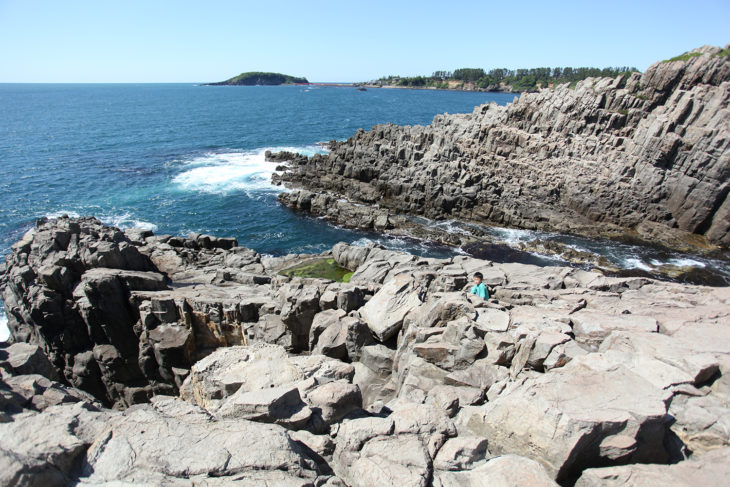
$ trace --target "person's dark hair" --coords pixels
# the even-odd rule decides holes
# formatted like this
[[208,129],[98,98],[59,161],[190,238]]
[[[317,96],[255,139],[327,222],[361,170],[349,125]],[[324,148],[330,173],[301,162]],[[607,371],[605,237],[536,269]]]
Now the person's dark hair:
[[475,274],[474,272],[474,277],[479,278],[481,280],[483,280],[483,276],[482,273],[478,272],[476,272]]

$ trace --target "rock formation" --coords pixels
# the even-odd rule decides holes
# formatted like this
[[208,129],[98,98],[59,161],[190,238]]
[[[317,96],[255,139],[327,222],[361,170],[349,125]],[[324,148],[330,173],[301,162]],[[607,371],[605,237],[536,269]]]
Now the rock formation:
[[361,130],[344,142],[331,141],[329,155],[279,157],[273,160],[290,160],[289,169],[275,180],[306,190],[280,194],[280,201],[293,208],[322,215],[343,225],[380,230],[406,225],[403,215],[420,215],[436,220],[448,219],[593,236],[629,235],[674,248],[701,248],[713,244],[730,246],[730,131],[728,109],[730,94],[730,60],[720,48],[702,47],[682,60],[655,63],[643,74],[606,78],[588,78],[573,88],[566,85],[532,94],[525,94],[508,106],[481,105],[470,114],[437,115],[430,126],[377,125],[368,131]]
[[[0,344],[0,484],[5,485],[261,485],[328,486],[629,485],[633,479],[677,485],[725,485],[730,460],[730,289],[683,285],[640,278],[614,278],[579,269],[495,263],[464,256],[443,259],[425,258],[372,246],[337,245],[323,256],[354,272],[348,284],[311,277],[286,277],[279,272],[314,257],[300,254],[268,259],[229,240],[196,234],[183,238],[106,227],[92,218],[41,221],[15,245],[0,278],[14,344]],[[466,292],[470,275],[479,270],[493,297],[486,301]]]

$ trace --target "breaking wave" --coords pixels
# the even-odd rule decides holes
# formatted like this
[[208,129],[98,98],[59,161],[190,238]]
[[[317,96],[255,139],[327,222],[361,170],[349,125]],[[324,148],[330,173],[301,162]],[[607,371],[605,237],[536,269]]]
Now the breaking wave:
[[281,192],[283,188],[271,185],[271,177],[276,171],[276,167],[281,163],[269,162],[265,161],[265,153],[268,149],[273,152],[282,151],[294,152],[310,156],[324,151],[321,146],[313,145],[301,147],[275,147],[263,148],[250,151],[235,151],[215,153],[207,153],[188,160],[178,161],[184,170],[173,178],[173,183],[181,190],[188,191],[221,194],[225,194],[238,191],[272,191]]

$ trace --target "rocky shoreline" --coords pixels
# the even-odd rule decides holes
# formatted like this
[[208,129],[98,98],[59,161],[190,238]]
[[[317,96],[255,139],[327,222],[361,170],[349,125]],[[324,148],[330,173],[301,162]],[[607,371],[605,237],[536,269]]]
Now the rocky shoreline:
[[[295,486],[618,485],[724,485],[730,472],[730,288],[692,286],[641,278],[613,278],[575,268],[503,264],[462,256],[445,259],[423,258],[372,245],[360,248],[341,243],[322,255],[262,256],[230,239],[195,234],[184,238],[109,227],[92,218],[42,220],[17,243],[0,270],[0,285],[14,343],[0,345],[0,484],[5,485],[290,485]],[[323,258],[348,271],[349,282],[282,275],[282,271]],[[485,301],[466,292],[473,272],[482,272],[493,296]]]
[[280,200],[286,205],[346,225],[377,230],[406,226],[404,215],[556,232],[593,237],[640,239],[672,249],[706,251],[730,246],[730,131],[727,126],[728,101],[730,97],[730,61],[720,48],[702,47],[685,60],[655,63],[643,74],[606,78],[588,78],[572,89],[566,86],[525,95],[506,107],[489,104],[476,107],[472,114],[438,115],[430,126],[377,125],[368,131],[361,130],[344,142],[331,141],[329,154],[309,157],[288,154],[270,155],[272,161],[287,162],[274,181],[303,191],[282,194]]

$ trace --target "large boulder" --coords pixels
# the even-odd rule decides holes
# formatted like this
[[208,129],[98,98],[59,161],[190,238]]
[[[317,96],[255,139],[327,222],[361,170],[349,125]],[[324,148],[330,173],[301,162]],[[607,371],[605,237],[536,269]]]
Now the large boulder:
[[272,482],[284,485],[305,485],[313,483],[318,475],[317,464],[300,444],[292,440],[281,426],[241,420],[214,419],[200,409],[173,398],[161,399],[148,406],[141,406],[130,410],[100,433],[87,452],[82,478],[84,482],[100,484],[111,482],[142,483],[151,481],[165,484],[183,478],[195,481],[211,477],[251,484]]
[[403,324],[403,320],[408,313],[422,303],[421,297],[422,293],[419,289],[417,281],[409,274],[401,274],[388,281],[365,305],[360,311],[361,316],[377,339],[381,342],[385,342],[397,333]]
[[320,310],[319,304],[320,292],[317,286],[306,283],[296,280],[282,287],[279,291],[279,298],[281,302],[281,320],[286,324],[292,335],[292,349],[296,351],[308,350],[310,328],[314,317]]
[[355,371],[352,365],[320,355],[290,357],[283,347],[263,344],[222,348],[195,364],[182,387],[181,397],[188,401],[222,417],[239,417],[256,421],[275,423],[294,429],[306,428],[318,432],[352,411],[362,407],[362,398],[360,390],[352,381]]
[[371,344],[374,340],[368,326],[358,316],[347,316],[342,309],[330,309],[319,313],[315,316],[310,331],[310,337],[309,341],[312,352],[343,360],[359,361],[364,346]]
[[600,354],[590,354],[575,359],[566,366],[534,379],[528,379],[520,386],[478,408],[471,408],[463,413],[462,423],[474,434],[488,438],[490,451],[495,454],[511,453],[528,456],[541,463],[554,479],[561,481],[579,476],[581,469],[614,463],[637,462],[666,462],[669,456],[663,445],[667,429],[666,406],[667,393],[625,366],[601,360]]
[[36,345],[21,342],[12,344],[0,350],[0,367],[7,367],[11,373],[19,375],[38,374],[55,381],[60,379],[58,372],[40,347]]
[[240,390],[228,399],[217,412],[218,417],[242,419],[267,423],[275,423],[293,429],[299,429],[305,426],[312,416],[312,411],[302,400],[298,389],[294,385],[255,390],[247,392]]
[[428,486],[433,473],[433,458],[449,437],[453,437],[456,433],[453,423],[441,412],[434,408],[423,405],[412,405],[396,412],[387,418],[362,418],[343,422],[337,430],[336,446],[333,458],[333,467],[338,476],[349,485],[356,486],[380,485],[385,486]]
[[27,415],[10,422],[0,425],[0,484],[8,487],[25,486],[52,487],[70,485],[83,461],[87,449],[104,428],[116,417],[117,413],[100,410],[87,403],[79,402],[74,404],[64,404],[50,407],[40,414]]

